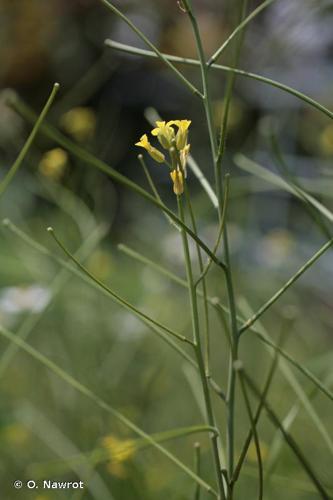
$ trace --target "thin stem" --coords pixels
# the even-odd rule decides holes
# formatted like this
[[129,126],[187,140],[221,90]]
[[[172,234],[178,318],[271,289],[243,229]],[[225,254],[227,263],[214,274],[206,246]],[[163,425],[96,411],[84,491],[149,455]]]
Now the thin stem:
[[[223,233],[226,221],[227,205],[228,205],[229,195],[230,175],[226,173],[224,187],[223,202],[221,219],[219,224],[219,228],[217,238],[213,250],[213,254],[216,255]],[[201,273],[194,286],[196,286],[204,279],[208,272],[210,268],[213,261],[209,258],[204,269]]]
[[45,105],[36,121],[30,134],[24,145],[21,150],[17,158],[5,176],[0,183],[0,198],[7,188],[20,167],[28,152],[43,122],[53,102],[60,87],[59,83],[55,83]]
[[[201,472],[201,449],[200,444],[201,443],[197,442],[194,445],[194,469],[198,477],[199,476],[200,478]],[[196,484],[194,495],[194,500],[200,500],[201,493],[201,489],[199,484]]]
[[[233,361],[237,358],[237,339],[238,337],[235,302],[230,264],[227,230],[225,225],[223,234],[225,257],[226,265],[224,269],[227,285],[227,290],[231,315],[231,325],[234,341],[234,348],[232,353],[232,357],[228,391],[227,395],[228,411],[228,438],[227,442],[228,462],[228,468],[229,476],[231,476],[233,468],[233,435],[234,403],[235,378],[232,366]],[[190,7],[188,14],[191,21],[196,42],[198,55],[200,63],[203,89],[204,89],[204,96],[203,103],[206,115],[207,124],[210,140],[212,156],[215,174],[216,191],[219,204],[219,219],[222,220],[222,207],[223,205],[221,179],[218,171],[217,156],[218,151],[216,138],[214,130],[214,123],[211,105],[211,99],[208,78],[208,67],[206,63],[200,34],[196,19]]]
[[[205,372],[204,360],[202,354],[200,332],[199,321],[196,292],[193,279],[193,275],[188,243],[187,236],[183,229],[181,232],[186,270],[188,288],[190,301],[193,332],[193,342],[199,370],[206,410],[206,414],[208,425],[215,427],[215,421],[212,404],[210,396],[207,378]],[[218,446],[218,439],[216,435],[211,435],[211,439],[213,456],[220,500],[226,500],[221,472],[221,465]],[[184,210],[181,196],[177,196],[178,212],[180,220],[184,221]]]
[[210,66],[217,60],[226,49],[234,38],[259,14],[275,0],[266,0],[260,5],[240,23],[222,45],[217,50],[211,57],[206,65]]
[[192,27],[194,35],[197,48],[198,57],[199,57],[201,73],[203,90],[203,101],[204,109],[206,114],[206,118],[208,129],[211,148],[212,157],[215,162],[215,157],[217,148],[217,144],[216,137],[214,129],[214,125],[213,114],[211,104],[210,92],[207,67],[202,42],[198,25],[196,18],[191,8],[188,9],[188,14]]
[[[218,147],[218,151],[216,160],[218,176],[221,177],[221,165],[225,150],[227,134],[229,114],[233,91],[236,78],[236,73],[229,73],[227,81],[227,85],[226,89],[225,96],[223,103],[223,108],[220,131],[220,137]],[[233,66],[237,66],[239,61],[243,39],[244,38],[240,36],[236,49],[233,64]],[[246,14],[248,0],[243,0],[240,19],[240,23],[244,18]],[[244,35],[244,31],[240,34]]]
[[281,296],[284,293],[290,288],[290,286],[302,276],[306,270],[310,268],[333,244],[333,239],[332,239],[320,248],[321,249],[311,258],[289,279],[268,301],[250,318],[240,327],[239,332],[240,336],[242,334],[260,318]]
[[243,396],[248,414],[251,426],[252,434],[254,441],[256,450],[258,466],[259,484],[259,488],[258,499],[261,500],[263,499],[263,468],[261,452],[259,439],[256,427],[256,422],[252,411],[246,386],[244,381],[244,377],[242,371],[242,366],[238,365],[236,368],[239,377],[240,385]]
[[202,98],[202,95],[198,89],[172,64],[158,49],[144,34],[142,31],[137,28],[131,20],[120,11],[111,3],[107,0],[99,0],[103,4],[126,23],[131,29],[156,55],[159,59],[171,69],[182,83],[195,95]]
[[[237,315],[234,290],[233,289],[233,285],[229,254],[227,227],[226,226],[223,235],[224,246],[226,265],[226,269],[225,273],[230,312],[230,323],[232,338],[232,344],[230,356],[227,396],[227,406],[228,410],[227,419],[227,443],[228,465],[228,470],[229,478],[232,477],[234,465],[234,423],[235,401],[235,393],[236,379],[234,367],[233,363],[237,360],[238,354],[238,348],[239,336],[237,322]],[[230,500],[233,499],[231,495]]]
[[[209,68],[234,74],[247,78],[252,79],[276,88],[290,94],[326,115],[333,120],[333,112],[312,98],[301,92],[289,86],[270,78],[251,72],[245,71],[240,69],[218,64],[212,64]],[[153,58],[157,57],[154,52],[142,49],[107,39],[104,43],[110,48],[135,55]],[[200,67],[200,63],[197,59],[187,58],[167,54],[163,54],[165,58],[178,64]]]
[[[202,290],[204,310],[204,321],[205,327],[204,331],[205,347],[205,365],[206,377],[210,377],[210,339],[209,320],[209,316],[207,296],[207,290],[206,281],[204,278],[202,281]],[[189,192],[186,181],[185,183],[185,192],[186,200],[191,220],[192,226],[193,231],[198,235],[197,228],[195,218]],[[197,252],[199,265],[199,269],[202,276],[204,270],[203,261],[200,246],[196,245]],[[196,288],[197,284],[194,285]]]

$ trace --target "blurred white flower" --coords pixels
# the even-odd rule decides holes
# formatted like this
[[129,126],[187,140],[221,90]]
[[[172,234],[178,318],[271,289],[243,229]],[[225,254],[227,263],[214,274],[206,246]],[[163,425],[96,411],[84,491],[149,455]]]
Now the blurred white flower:
[[43,310],[48,304],[51,298],[51,293],[49,289],[40,285],[34,284],[30,286],[14,287],[7,287],[0,290],[0,314],[17,314],[29,311],[37,313]]

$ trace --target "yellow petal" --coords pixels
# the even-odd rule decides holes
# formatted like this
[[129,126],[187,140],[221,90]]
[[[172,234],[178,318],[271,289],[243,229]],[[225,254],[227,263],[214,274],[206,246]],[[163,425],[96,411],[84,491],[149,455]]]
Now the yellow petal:
[[188,133],[188,129],[192,121],[188,120],[181,120],[179,123],[178,127],[178,131],[176,136],[176,140],[177,150],[181,150],[186,146]]
[[147,135],[145,133],[140,139],[140,141],[134,144],[137,145],[135,146],[146,148],[144,149],[148,149],[150,145],[148,139]]
[[189,155],[190,149],[190,144],[187,144],[180,152],[180,159],[181,165],[186,177],[186,168],[187,160]]
[[164,121],[157,121],[156,123],[157,127],[152,130],[152,135],[157,136],[158,139],[163,148],[168,149],[172,146],[172,141],[173,141],[175,137],[175,133],[172,127],[171,127]]
[[153,134],[151,135],[157,136],[160,132],[165,126],[166,122],[164,121],[156,121],[156,128],[153,129],[151,133]]
[[183,175],[181,171],[174,169],[170,174],[171,178],[173,182],[173,190],[176,195],[181,195],[184,191],[184,186]]

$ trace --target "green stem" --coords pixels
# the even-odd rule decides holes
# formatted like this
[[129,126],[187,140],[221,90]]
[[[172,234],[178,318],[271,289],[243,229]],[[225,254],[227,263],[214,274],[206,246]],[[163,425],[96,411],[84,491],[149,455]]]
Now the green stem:
[[[211,99],[208,76],[208,68],[205,59],[202,42],[196,18],[193,13],[191,3],[187,0],[188,13],[193,29],[201,69],[202,83],[204,94],[203,101],[210,140],[212,157],[215,174],[216,192],[218,200],[219,206],[218,210],[220,223],[222,219],[223,204],[222,193],[222,185],[218,167],[217,158],[218,148],[214,128],[214,123],[211,105],[212,99]],[[231,354],[232,360],[227,397],[228,419],[228,436],[227,445],[229,478],[233,470],[233,433],[235,378],[234,371],[232,367],[232,363],[237,357],[237,343],[238,339],[237,320],[235,302],[230,264],[227,229],[225,224],[223,235],[225,258],[225,265],[224,269],[226,280],[228,297],[231,315],[231,325],[234,341],[233,349]],[[223,496],[225,494],[223,488]]]
[[[228,473],[230,479],[232,477],[234,465],[234,430],[235,396],[236,378],[233,364],[237,360],[238,354],[238,347],[239,337],[237,323],[237,315],[231,270],[230,265],[227,228],[225,228],[224,235],[224,245],[226,264],[226,269],[225,273],[230,313],[230,322],[232,342],[229,365],[229,370],[227,396],[227,444],[228,466]],[[231,495],[230,500],[233,499]]]
[[[237,323],[237,315],[230,257],[227,226],[226,225],[223,234],[226,268],[225,273],[230,312],[230,323],[231,329],[232,345],[230,354],[227,397],[227,441],[228,469],[229,481],[232,478],[234,469],[234,450],[235,416],[236,376],[234,365],[238,357],[239,334]],[[220,140],[216,157],[215,165],[216,185],[217,195],[219,199],[219,207],[222,207],[222,163],[225,151],[228,123],[229,112],[235,80],[235,73],[230,73],[227,83],[220,134]],[[243,23],[242,20],[246,14],[247,0],[242,0],[240,18],[240,23],[234,31],[234,37],[238,34]],[[234,57],[236,66],[240,55],[243,38],[240,36]],[[233,485],[230,486],[229,500],[233,499]],[[232,38],[230,36],[225,45],[225,48]]]
[[245,403],[251,425],[252,434],[254,441],[256,450],[258,465],[259,485],[259,489],[258,500],[263,500],[263,467],[259,439],[256,427],[256,423],[255,418],[252,411],[250,403],[249,398],[243,376],[242,369],[238,369],[237,372],[239,377],[241,389]]
[[[218,233],[215,244],[213,250],[213,254],[216,255],[222,236],[224,231],[226,220],[227,207],[229,198],[229,182],[230,178],[229,174],[226,174],[225,179],[224,188],[223,203],[221,219],[219,224],[219,228]],[[212,259],[208,259],[207,263],[196,282],[195,285],[196,286],[204,279],[210,268],[212,263]]]
[[208,77],[208,69],[203,48],[202,41],[197,21],[195,16],[192,10],[192,6],[188,4],[188,14],[192,27],[195,39],[200,65],[202,82],[203,92],[203,103],[205,112],[209,135],[212,156],[215,164],[215,157],[217,149],[217,143],[214,129],[214,125],[213,114],[211,104],[210,91]]
[[[258,74],[227,66],[218,64],[212,64],[210,68],[217,70],[235,74],[240,76],[258,81],[283,91],[292,95],[298,99],[301,100],[324,114],[333,120],[333,112],[312,98],[294,88],[272,79]],[[104,42],[108,47],[134,55],[155,58],[157,57],[155,53],[151,51],[142,49],[108,39]],[[200,61],[196,59],[180,57],[168,54],[163,54],[165,58],[178,64],[200,67]]]
[[[207,289],[206,280],[202,278],[202,290],[204,310],[204,321],[205,327],[204,331],[205,347],[205,365],[206,377],[210,377],[210,339],[209,320],[209,316],[207,296]],[[192,226],[193,231],[197,234],[197,228],[194,214],[190,197],[186,181],[185,183],[185,194],[191,220]],[[196,244],[200,273],[202,277],[204,270],[203,261],[200,247]],[[195,289],[197,285],[195,282]]]
[[[199,370],[206,410],[206,414],[208,425],[215,427],[215,420],[209,389],[207,377],[206,377],[204,361],[202,353],[198,312],[196,291],[194,283],[189,248],[187,236],[183,228],[181,232],[183,247],[188,287],[190,303],[193,332],[193,343]],[[218,487],[220,500],[226,500],[221,472],[221,465],[218,446],[218,437],[212,434],[211,436],[212,450]],[[178,211],[179,219],[184,222],[184,210],[181,196],[177,196]]]
[[[201,452],[200,443],[196,442],[194,445],[194,469],[197,475],[200,477],[201,471]],[[196,484],[196,486],[194,494],[194,500],[200,500],[200,497],[201,489],[199,484]]]

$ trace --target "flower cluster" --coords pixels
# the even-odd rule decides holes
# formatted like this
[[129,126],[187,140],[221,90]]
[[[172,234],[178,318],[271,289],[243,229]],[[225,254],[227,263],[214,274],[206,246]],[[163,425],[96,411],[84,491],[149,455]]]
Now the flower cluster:
[[189,120],[173,120],[168,122],[162,121],[157,121],[156,126],[150,133],[157,138],[162,148],[168,152],[170,161],[168,161],[164,153],[150,144],[148,137],[145,133],[135,145],[144,148],[156,162],[168,165],[171,171],[170,174],[173,184],[173,190],[176,195],[181,195],[184,190],[184,178],[186,178],[186,164],[190,149],[190,144],[188,144],[188,131],[191,121]]

